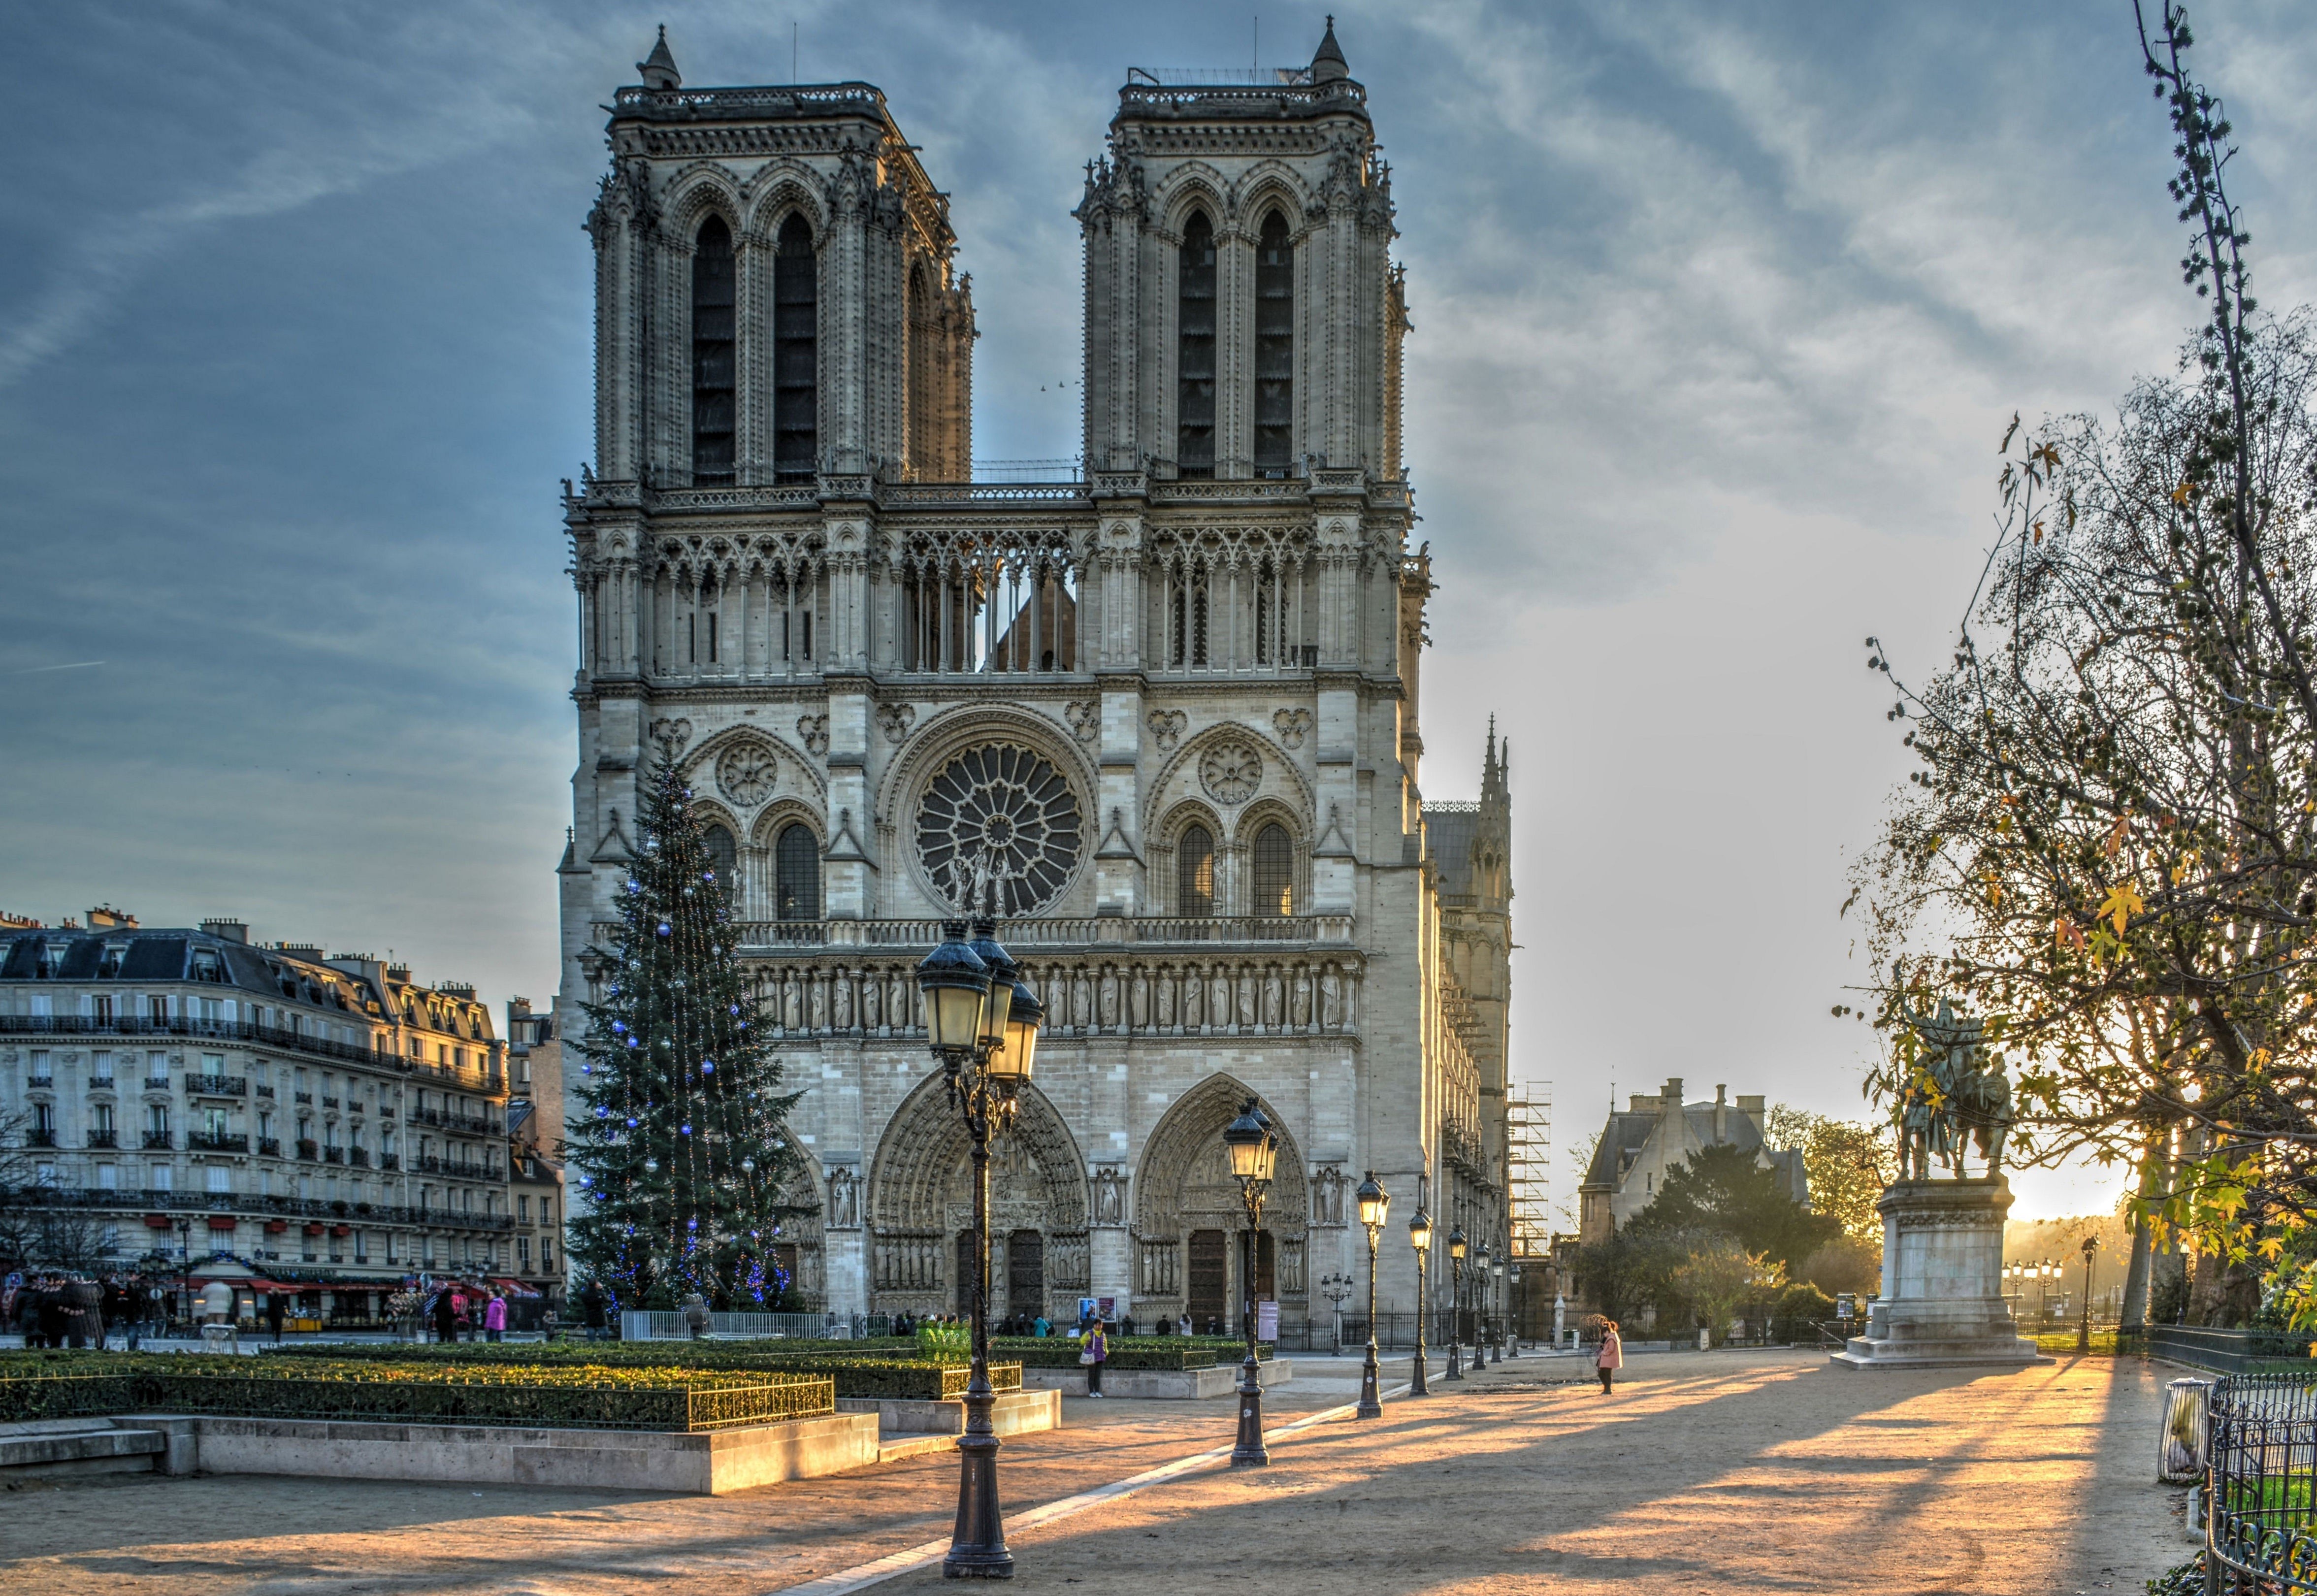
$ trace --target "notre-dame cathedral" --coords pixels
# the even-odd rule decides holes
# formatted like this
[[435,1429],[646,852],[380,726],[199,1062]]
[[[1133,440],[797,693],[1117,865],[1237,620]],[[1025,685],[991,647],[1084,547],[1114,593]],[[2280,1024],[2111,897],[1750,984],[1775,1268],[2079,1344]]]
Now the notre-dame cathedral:
[[[1218,1134],[1253,1094],[1284,1134],[1255,1272],[1289,1327],[1326,1313],[1322,1276],[1362,1271],[1354,1187],[1373,1169],[1396,1199],[1382,1252],[1380,1305],[1405,1314],[1416,1303],[1406,1220],[1422,1198],[1437,1226],[1504,1247],[1510,841],[1507,764],[1490,732],[1477,804],[1422,802],[1418,704],[1431,573],[1412,524],[1400,428],[1402,345],[1410,329],[1390,191],[1365,98],[1329,28],[1308,67],[1257,74],[1131,74],[1077,211],[1084,245],[1084,437],[1076,480],[1011,483],[972,480],[971,282],[956,271],[950,208],[875,86],[684,87],[664,36],[611,109],[611,166],[586,223],[595,253],[595,467],[565,499],[581,641],[573,841],[560,868],[566,1036],[582,1024],[647,769],[664,749],[685,767],[738,894],[743,948],[781,1028],[819,1212],[791,1238],[799,1285],[832,1311],[957,1310],[967,1141],[926,1049],[911,973],[976,879],[995,880],[1006,914],[1000,931],[1047,1004],[1035,1084],[997,1163],[993,1313],[1074,1317],[1078,1297],[1108,1297],[1137,1316],[1227,1317],[1238,1293],[1239,1203]],[[1445,1251],[1431,1273],[1436,1307],[1450,1292]]]

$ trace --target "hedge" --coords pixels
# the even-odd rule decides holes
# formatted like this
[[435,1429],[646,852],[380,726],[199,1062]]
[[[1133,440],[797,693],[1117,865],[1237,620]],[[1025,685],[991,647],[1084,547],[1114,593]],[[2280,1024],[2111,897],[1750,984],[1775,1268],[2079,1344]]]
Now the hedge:
[[[956,1400],[963,1395],[971,1376],[969,1366],[889,1356],[845,1356],[832,1352],[762,1351],[750,1349],[779,1342],[656,1341],[591,1344],[568,1349],[533,1345],[461,1343],[398,1348],[372,1346],[336,1349],[360,1359],[416,1367],[550,1368],[576,1365],[604,1368],[725,1371],[823,1377],[832,1381],[837,1397],[892,1400]],[[991,1364],[990,1379],[995,1391],[1019,1390],[1023,1384],[1019,1361]],[[266,1350],[262,1360],[327,1360],[332,1348],[309,1346]]]
[[254,1417],[513,1424],[538,1427],[698,1431],[834,1412],[836,1385],[831,1379],[747,1371],[586,1366],[468,1367],[397,1365],[372,1361],[236,1363],[187,1357],[116,1355],[108,1360],[118,1372],[93,1373],[56,1363],[53,1372],[15,1376],[0,1366],[0,1421],[137,1412],[228,1414]]
[[[1215,1367],[1218,1363],[1237,1364],[1244,1358],[1246,1343],[1214,1338],[1134,1338],[1110,1340],[1105,1366],[1117,1369],[1176,1371]],[[1078,1367],[1078,1341],[1069,1337],[1032,1338],[992,1338],[992,1351],[1034,1367]],[[1276,1349],[1269,1344],[1258,1344],[1258,1361],[1271,1361]]]

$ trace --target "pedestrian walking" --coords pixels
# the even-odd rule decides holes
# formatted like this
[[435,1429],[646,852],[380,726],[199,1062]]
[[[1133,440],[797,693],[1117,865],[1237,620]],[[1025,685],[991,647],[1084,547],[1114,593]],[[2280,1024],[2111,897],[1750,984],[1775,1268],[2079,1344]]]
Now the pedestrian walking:
[[457,1312],[453,1293],[445,1286],[437,1289],[432,1306],[433,1322],[437,1343],[451,1343],[456,1340]]
[[264,1314],[269,1326],[273,1342],[278,1345],[282,1341],[287,1305],[285,1294],[276,1291],[268,1294],[265,1300]]
[[1084,1334],[1079,1360],[1086,1367],[1089,1397],[1102,1398],[1102,1372],[1109,1352],[1105,1323],[1097,1316],[1090,1322]]
[[486,1339],[488,1342],[497,1343],[502,1342],[507,1317],[507,1305],[505,1296],[494,1287],[484,1311],[484,1324]]
[[1603,1394],[1610,1394],[1615,1372],[1623,1367],[1622,1340],[1616,1322],[1605,1319],[1603,1323],[1603,1337],[1597,1358],[1597,1371],[1599,1376]]

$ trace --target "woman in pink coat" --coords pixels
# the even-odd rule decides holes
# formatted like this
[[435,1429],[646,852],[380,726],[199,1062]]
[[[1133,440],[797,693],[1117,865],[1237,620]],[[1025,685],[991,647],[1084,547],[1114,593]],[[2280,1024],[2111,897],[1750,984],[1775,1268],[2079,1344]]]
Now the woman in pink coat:
[[1623,1367],[1622,1343],[1617,1323],[1613,1320],[1603,1321],[1603,1336],[1597,1359],[1597,1371],[1599,1376],[1603,1394],[1610,1394],[1615,1372]]
[[506,1328],[507,1305],[505,1296],[495,1288],[490,1294],[484,1314],[484,1325],[487,1341],[497,1343],[503,1341],[503,1333]]

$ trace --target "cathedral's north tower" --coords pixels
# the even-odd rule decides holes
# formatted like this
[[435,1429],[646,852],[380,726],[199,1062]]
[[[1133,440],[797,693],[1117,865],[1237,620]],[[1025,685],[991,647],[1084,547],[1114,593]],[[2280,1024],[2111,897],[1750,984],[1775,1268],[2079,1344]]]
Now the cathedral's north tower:
[[1310,66],[1271,83],[1178,84],[1140,74],[1123,88],[1105,154],[1088,166],[1084,202],[1086,459],[1092,470],[1148,471],[1159,479],[1285,479],[1315,465],[1400,477],[1398,350],[1407,320],[1388,252],[1393,231],[1389,172],[1379,156],[1362,85],[1352,79],[1330,25]]

